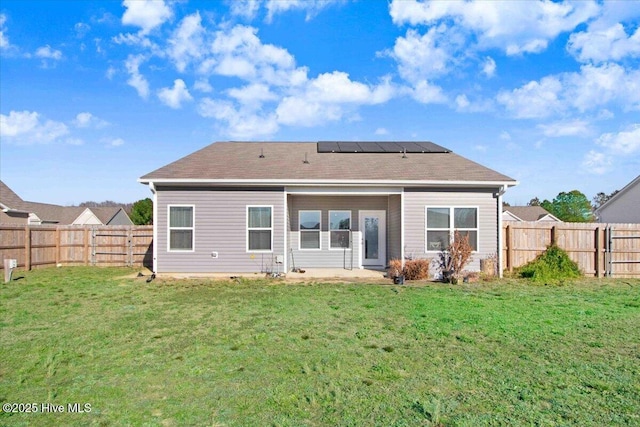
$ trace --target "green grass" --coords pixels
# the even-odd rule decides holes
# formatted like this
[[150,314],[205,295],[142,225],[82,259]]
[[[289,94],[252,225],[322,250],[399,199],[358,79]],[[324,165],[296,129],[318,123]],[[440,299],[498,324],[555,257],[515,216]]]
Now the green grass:
[[295,284],[265,281],[216,282],[207,280],[153,281],[121,278],[133,270],[74,267],[16,273],[21,279],[0,286],[0,401],[7,402],[91,403],[90,414],[0,414],[0,425],[191,425],[260,426],[380,425],[385,426],[579,425],[583,426],[640,425],[640,280],[583,280],[563,286],[533,286],[518,280],[466,285],[425,284],[420,286],[320,283]]

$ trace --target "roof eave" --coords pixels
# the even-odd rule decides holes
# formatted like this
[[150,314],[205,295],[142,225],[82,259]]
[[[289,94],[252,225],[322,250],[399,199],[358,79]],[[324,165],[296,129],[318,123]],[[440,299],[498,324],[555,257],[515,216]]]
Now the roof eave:
[[315,179],[311,180],[271,179],[207,179],[139,178],[138,182],[143,184],[187,186],[185,185],[209,185],[213,184],[233,186],[242,186],[251,185],[268,186],[272,185],[283,186],[311,186],[338,185],[361,186],[391,186],[414,187],[434,186],[447,187],[482,188],[491,187],[503,187],[508,188],[518,185],[519,181],[511,180],[483,181],[475,181],[469,180],[461,181],[439,180],[349,180],[331,179],[321,180]]

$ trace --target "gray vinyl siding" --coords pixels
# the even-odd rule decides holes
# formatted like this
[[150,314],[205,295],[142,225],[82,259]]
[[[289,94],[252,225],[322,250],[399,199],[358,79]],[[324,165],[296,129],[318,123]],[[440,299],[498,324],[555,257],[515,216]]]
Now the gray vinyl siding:
[[130,219],[124,210],[120,209],[117,213],[109,222],[107,225],[133,225],[132,221]]
[[388,254],[387,256],[388,260],[395,259],[401,259],[402,256],[401,251],[402,216],[401,195],[390,195],[388,198],[388,210],[387,227],[388,231],[387,235],[388,243]]
[[598,221],[602,223],[640,223],[640,180],[632,186],[605,205],[598,212]]
[[[160,187],[157,192],[157,217],[155,221],[157,229],[157,268],[160,273],[174,272],[187,273],[236,273],[259,272],[276,268],[273,259],[276,255],[284,255],[284,224],[285,219],[284,196],[284,189],[263,190],[251,189],[236,189],[232,190],[218,189],[197,190],[171,189],[164,190]],[[266,205],[273,206],[273,253],[255,253],[247,252],[246,243],[247,234],[246,221],[247,209],[248,205]],[[194,252],[168,252],[167,247],[167,239],[168,235],[167,218],[168,205],[193,205],[195,218],[194,229]],[[213,251],[218,252],[218,259],[211,256]]]
[[419,191],[405,189],[404,197],[405,221],[405,257],[435,259],[439,256],[437,252],[425,252],[425,207],[478,207],[478,251],[472,254],[472,260],[465,269],[472,271],[479,271],[479,260],[497,253],[498,241],[497,199],[492,194],[497,190],[455,191],[439,191],[429,190]]
[[[290,195],[288,199],[290,236],[289,243],[291,250],[289,254],[289,267],[293,267],[292,261],[295,261],[295,266],[301,268],[337,268],[349,267],[358,268],[361,246],[359,227],[359,210],[378,210],[387,211],[388,203],[388,196],[302,196]],[[329,249],[329,212],[335,210],[351,210],[351,222],[353,241],[351,250]],[[299,217],[297,213],[301,210],[321,210],[321,250],[299,250]],[[293,252],[293,260],[291,256]]]

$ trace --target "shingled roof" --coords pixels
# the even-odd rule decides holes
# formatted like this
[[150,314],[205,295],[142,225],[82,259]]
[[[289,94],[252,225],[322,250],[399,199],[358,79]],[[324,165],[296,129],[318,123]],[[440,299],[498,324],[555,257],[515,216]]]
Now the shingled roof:
[[[296,182],[315,181],[347,182],[354,181],[409,181],[432,182],[467,182],[515,185],[516,181],[509,177],[449,151],[445,152],[406,153],[374,152],[335,153],[318,152],[317,142],[217,142],[141,177],[139,181],[143,183],[154,182],[243,181],[292,181]],[[360,146],[367,143],[359,142]]]

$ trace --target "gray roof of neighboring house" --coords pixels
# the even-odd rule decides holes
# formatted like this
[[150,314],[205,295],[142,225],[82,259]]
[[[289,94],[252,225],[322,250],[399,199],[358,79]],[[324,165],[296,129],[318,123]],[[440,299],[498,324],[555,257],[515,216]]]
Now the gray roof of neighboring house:
[[503,206],[503,212],[507,211],[519,218],[523,221],[537,221],[545,216],[549,215],[553,218],[555,218],[552,214],[540,206]]
[[298,182],[324,180],[345,182],[352,181],[410,181],[499,183],[513,185],[518,183],[509,177],[451,152],[404,153],[318,153],[316,142],[217,142],[141,177],[139,181],[145,183],[151,181],[233,181],[293,181]]
[[104,225],[108,224],[121,210],[125,210],[121,207],[88,207]]
[[21,198],[2,181],[0,179],[0,203],[8,208],[12,210],[21,210],[21,208],[23,201]]
[[[16,210],[33,213],[43,222],[63,224],[72,224],[88,207],[70,206],[62,206],[51,204],[25,201],[9,188],[4,182],[0,181],[0,203],[11,209]],[[98,218],[104,224],[108,224],[113,218],[123,207],[89,207],[89,208]]]

